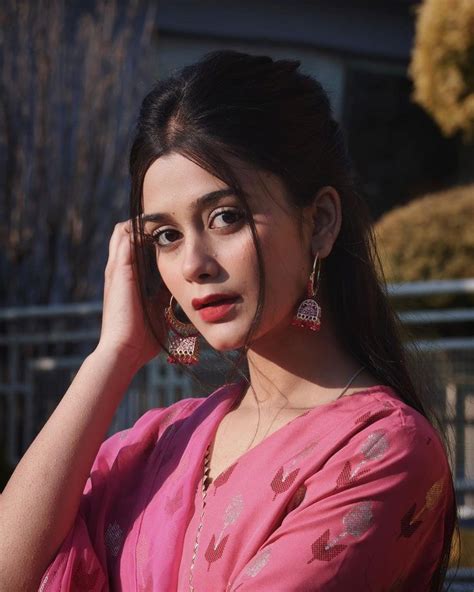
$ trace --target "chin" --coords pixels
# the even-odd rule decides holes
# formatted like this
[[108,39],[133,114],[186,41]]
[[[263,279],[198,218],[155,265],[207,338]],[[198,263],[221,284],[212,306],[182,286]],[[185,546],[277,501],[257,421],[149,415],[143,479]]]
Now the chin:
[[211,347],[216,351],[221,352],[226,352],[236,350],[244,346],[245,340],[243,339],[238,341],[234,340],[225,340],[227,341],[219,340],[206,340]]
[[232,330],[228,330],[222,331],[222,335],[206,335],[203,331],[202,335],[211,348],[217,351],[222,352],[237,350],[245,345],[245,340],[248,330],[240,332],[234,329]]

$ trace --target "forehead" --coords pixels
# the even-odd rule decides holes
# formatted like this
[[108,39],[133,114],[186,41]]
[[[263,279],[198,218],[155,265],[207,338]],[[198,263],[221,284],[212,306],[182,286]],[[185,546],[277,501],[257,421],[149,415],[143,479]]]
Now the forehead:
[[144,208],[145,212],[154,205],[164,206],[169,203],[176,204],[177,200],[190,200],[209,191],[221,189],[227,185],[190,160],[179,154],[171,154],[159,158],[149,167],[144,177],[143,192]]
[[[148,169],[144,177],[143,190],[143,209],[145,214],[152,212],[157,208],[161,210],[188,204],[204,194],[225,188],[227,184],[223,181],[181,154],[173,153],[157,159]],[[283,184],[279,178],[271,173],[253,168],[240,161],[236,161],[231,164],[249,203],[264,205],[269,200],[281,205],[285,202]]]

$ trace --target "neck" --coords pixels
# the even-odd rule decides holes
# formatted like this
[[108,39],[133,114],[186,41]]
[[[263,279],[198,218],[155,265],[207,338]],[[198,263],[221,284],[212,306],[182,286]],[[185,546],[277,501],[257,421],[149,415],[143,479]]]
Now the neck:
[[[316,332],[292,326],[288,321],[255,341],[247,353],[251,386],[245,394],[241,402],[241,407],[280,408],[284,405],[290,409],[309,407],[329,402],[339,396],[354,373],[360,368],[361,364],[346,352],[336,337],[329,311],[322,320],[320,332]],[[366,370],[357,376],[347,391],[347,394],[378,383]]]

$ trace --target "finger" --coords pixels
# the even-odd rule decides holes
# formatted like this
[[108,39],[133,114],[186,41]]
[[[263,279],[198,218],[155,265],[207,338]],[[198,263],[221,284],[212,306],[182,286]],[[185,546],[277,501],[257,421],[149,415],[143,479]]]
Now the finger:
[[131,260],[134,254],[132,240],[129,235],[122,235],[121,239],[117,244],[115,256],[114,263],[120,265],[127,265],[131,263]]
[[126,233],[131,234],[132,234],[133,229],[132,226],[132,221],[133,220],[129,219],[124,222],[123,223],[123,228]]
[[120,244],[127,235],[124,230],[125,222],[119,222],[115,224],[113,232],[109,241],[109,250],[108,259],[106,267],[106,271],[114,267],[117,260],[117,254]]

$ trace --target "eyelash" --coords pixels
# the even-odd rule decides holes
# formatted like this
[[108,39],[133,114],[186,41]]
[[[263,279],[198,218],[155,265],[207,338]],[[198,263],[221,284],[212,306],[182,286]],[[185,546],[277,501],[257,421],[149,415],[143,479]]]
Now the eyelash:
[[[213,222],[218,216],[226,214],[234,214],[237,216],[237,220],[235,220],[226,226],[230,226],[239,222],[245,217],[244,211],[234,208],[228,208],[218,211],[212,218],[211,222]],[[160,247],[166,247],[172,245],[173,241],[164,245],[159,243],[159,238],[167,232],[173,231],[175,230],[170,228],[166,228],[162,230],[156,229],[149,234],[148,237],[153,243]]]

